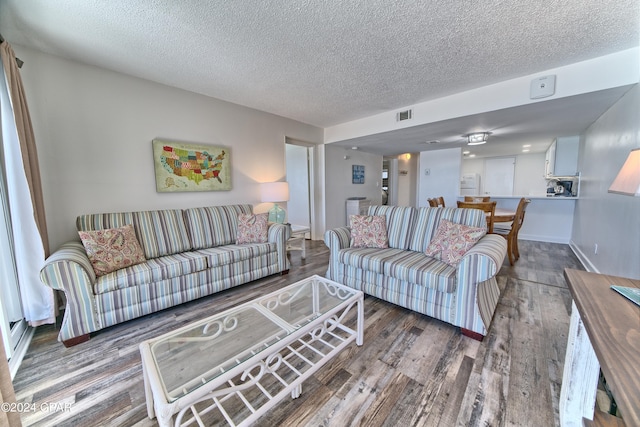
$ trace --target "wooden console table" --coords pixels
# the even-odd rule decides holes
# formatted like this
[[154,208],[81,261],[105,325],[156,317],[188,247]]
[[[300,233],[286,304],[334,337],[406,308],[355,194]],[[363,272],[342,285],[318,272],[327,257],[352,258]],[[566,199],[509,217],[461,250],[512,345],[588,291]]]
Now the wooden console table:
[[597,412],[594,419],[595,396],[600,368],[605,377],[622,416],[622,420],[615,420],[619,425],[640,426],[640,307],[609,288],[612,284],[623,286],[640,288],[640,281],[570,269],[565,269],[564,274],[573,299],[570,331],[568,340],[560,402],[560,421],[562,426],[601,425],[606,416]]

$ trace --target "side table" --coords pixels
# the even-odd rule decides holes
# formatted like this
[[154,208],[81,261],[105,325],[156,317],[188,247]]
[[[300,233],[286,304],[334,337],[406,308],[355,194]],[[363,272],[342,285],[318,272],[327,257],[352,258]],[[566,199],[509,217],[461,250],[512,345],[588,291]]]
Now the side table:
[[301,259],[306,259],[306,234],[310,232],[310,227],[301,225],[296,225],[290,224],[291,232],[291,236],[287,243],[287,251],[294,250],[301,250]]
[[637,374],[640,364],[640,307],[610,289],[611,285],[640,288],[640,281],[624,278],[565,268],[564,275],[573,300],[570,329],[565,360],[560,402],[560,424],[564,427],[601,425],[602,413],[596,410],[594,415],[596,389],[600,369],[602,370],[620,411],[623,420],[615,419],[617,424],[606,424],[613,425],[640,426],[640,379]]

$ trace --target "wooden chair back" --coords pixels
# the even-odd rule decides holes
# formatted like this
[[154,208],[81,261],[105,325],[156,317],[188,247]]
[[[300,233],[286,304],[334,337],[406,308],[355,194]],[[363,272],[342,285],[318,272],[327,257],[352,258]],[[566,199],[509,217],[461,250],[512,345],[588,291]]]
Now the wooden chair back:
[[457,204],[458,208],[462,208],[477,209],[484,211],[486,213],[487,225],[487,233],[493,233],[494,220],[497,201],[489,202],[470,202],[458,201]]
[[515,261],[519,259],[518,237],[519,231],[523,223],[526,209],[531,200],[523,198],[522,197],[518,204],[510,229],[497,228],[495,233],[502,235],[507,240],[508,246],[508,255],[511,266]]
[[489,202],[490,200],[490,196],[464,196],[464,202]]
[[439,207],[437,206],[445,207],[445,202],[443,197],[441,195],[440,197],[434,198],[429,198],[428,201],[430,207]]
[[524,221],[525,212],[528,205],[531,201],[530,199],[521,198],[517,207],[510,233],[517,239],[517,235]]

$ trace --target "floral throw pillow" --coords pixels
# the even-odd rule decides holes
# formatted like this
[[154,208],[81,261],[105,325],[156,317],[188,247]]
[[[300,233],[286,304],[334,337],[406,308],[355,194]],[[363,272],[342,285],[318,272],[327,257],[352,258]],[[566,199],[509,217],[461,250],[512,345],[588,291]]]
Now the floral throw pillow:
[[350,246],[361,248],[388,248],[388,240],[385,216],[353,215],[350,217],[351,239]]
[[458,264],[467,251],[479,240],[486,234],[486,228],[477,228],[451,222],[443,219],[440,223],[433,238],[426,249],[425,254],[440,260],[454,267]]
[[143,251],[137,239],[132,225],[126,225],[118,228],[90,231],[80,231],[79,235],[87,253],[88,257],[97,276],[101,276],[122,268],[138,264],[146,261]]
[[266,243],[268,240],[268,216],[267,212],[262,214],[238,214],[238,224],[236,240],[236,244],[253,243]]

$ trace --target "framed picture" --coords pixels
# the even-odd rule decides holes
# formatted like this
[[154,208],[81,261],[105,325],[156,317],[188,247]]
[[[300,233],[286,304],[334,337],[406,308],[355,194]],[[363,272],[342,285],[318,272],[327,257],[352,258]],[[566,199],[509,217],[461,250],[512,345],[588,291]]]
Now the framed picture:
[[364,184],[365,180],[365,166],[363,165],[352,165],[352,183],[355,184]]
[[231,190],[230,149],[226,147],[199,145],[154,139],[152,142],[157,192],[225,191]]

